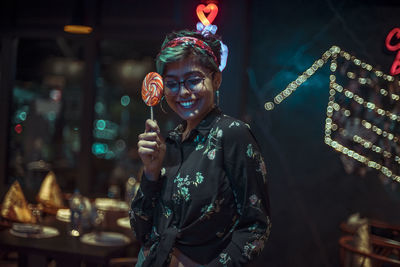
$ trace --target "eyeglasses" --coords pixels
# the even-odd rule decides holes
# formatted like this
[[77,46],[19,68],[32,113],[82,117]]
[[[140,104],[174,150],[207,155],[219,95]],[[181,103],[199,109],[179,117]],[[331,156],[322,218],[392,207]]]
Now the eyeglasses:
[[181,81],[175,80],[164,80],[164,83],[166,87],[166,93],[169,95],[177,95],[180,90],[182,84],[184,85],[186,89],[191,91],[192,92],[197,92],[201,91],[204,86],[204,80],[207,78],[203,77],[200,77],[196,76],[194,77],[189,77]]

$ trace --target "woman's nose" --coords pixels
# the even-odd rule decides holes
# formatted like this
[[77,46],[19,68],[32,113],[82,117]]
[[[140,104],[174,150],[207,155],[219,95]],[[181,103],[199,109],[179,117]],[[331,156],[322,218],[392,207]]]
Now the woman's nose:
[[184,83],[180,83],[182,84],[179,84],[179,95],[182,96],[187,96],[191,94],[191,91],[188,89],[186,87]]

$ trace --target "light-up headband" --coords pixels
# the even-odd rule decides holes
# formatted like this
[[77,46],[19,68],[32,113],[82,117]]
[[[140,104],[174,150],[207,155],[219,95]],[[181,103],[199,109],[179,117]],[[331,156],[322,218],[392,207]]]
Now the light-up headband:
[[201,40],[197,38],[193,37],[178,37],[176,38],[175,38],[170,41],[162,47],[162,50],[168,47],[175,47],[182,44],[191,44],[200,48],[206,51],[208,55],[210,55],[213,59],[215,63],[218,67],[218,64],[219,66],[217,58],[208,44]]

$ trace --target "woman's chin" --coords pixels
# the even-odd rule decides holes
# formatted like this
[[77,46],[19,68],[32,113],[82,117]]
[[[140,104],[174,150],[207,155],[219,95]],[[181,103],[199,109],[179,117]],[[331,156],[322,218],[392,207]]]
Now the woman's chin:
[[187,107],[183,106],[179,104],[177,104],[177,112],[180,117],[184,120],[192,119],[199,115],[198,101],[192,105],[193,106]]
[[191,120],[195,119],[198,115],[199,114],[198,110],[187,110],[183,112],[178,113],[180,114],[178,115],[182,118],[180,119],[187,120]]

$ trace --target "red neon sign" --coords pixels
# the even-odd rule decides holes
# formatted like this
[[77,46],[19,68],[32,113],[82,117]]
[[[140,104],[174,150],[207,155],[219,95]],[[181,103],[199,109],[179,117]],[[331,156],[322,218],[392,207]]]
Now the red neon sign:
[[400,74],[400,28],[393,28],[389,33],[386,38],[385,45],[386,43],[386,48],[390,51],[397,51],[397,54],[395,59],[392,65],[390,70],[390,74],[394,76],[395,75]]
[[[211,3],[206,6],[202,4],[198,5],[196,9],[196,12],[199,19],[205,26],[209,25],[213,22],[216,17],[218,12],[218,8],[216,4]],[[207,12],[208,16],[206,17],[205,15]]]

